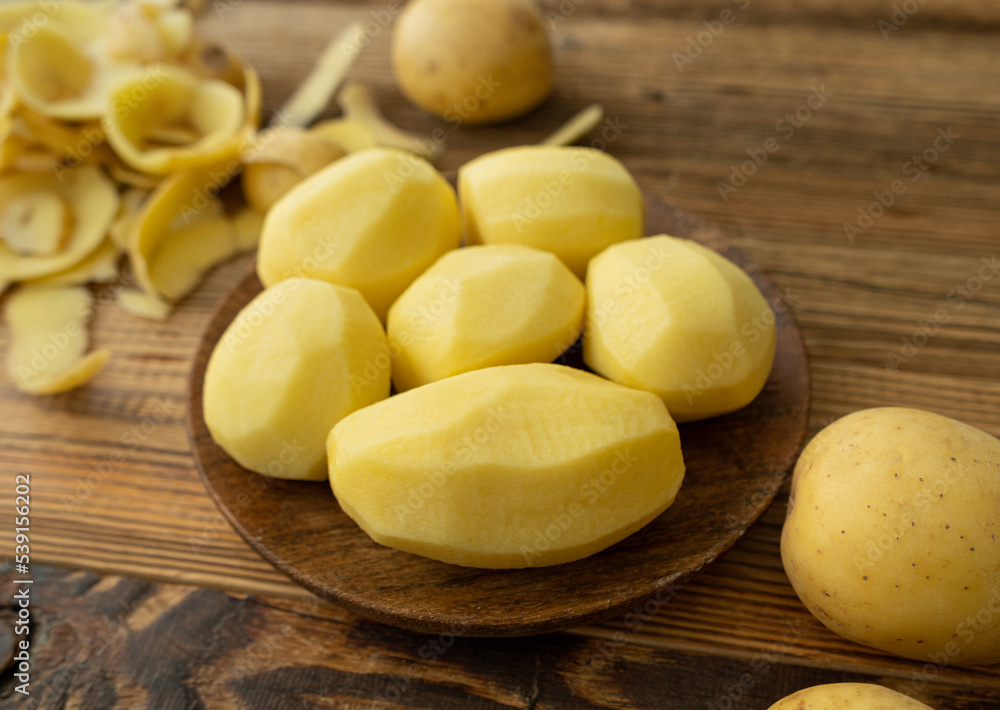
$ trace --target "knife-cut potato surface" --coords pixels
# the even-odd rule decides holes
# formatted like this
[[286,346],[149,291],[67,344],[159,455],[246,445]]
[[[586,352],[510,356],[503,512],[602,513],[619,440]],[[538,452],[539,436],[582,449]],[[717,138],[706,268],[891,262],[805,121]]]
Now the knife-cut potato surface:
[[584,361],[596,372],[616,382],[655,393],[663,399],[673,418],[680,423],[730,413],[749,404],[760,392],[769,376],[776,350],[776,325],[772,310],[749,276],[726,258],[692,241],[662,235],[613,245],[591,261],[586,278],[588,304],[584,340]]
[[885,407],[854,412],[825,427],[804,449],[794,471],[788,515],[783,529],[781,547],[784,567],[797,594],[814,615],[831,630],[851,640],[903,657],[934,662],[937,666],[1000,663],[1000,440],[988,433],[941,415],[916,409]]
[[459,170],[458,185],[468,244],[519,243],[556,253],[578,276],[583,277],[589,260],[609,245],[644,236],[644,202],[636,181],[620,162],[606,153],[588,148],[552,146],[526,146],[500,150],[474,159]]
[[309,177],[286,193],[269,211],[264,221],[258,257],[258,273],[263,283],[268,286],[293,276],[309,277],[358,289],[383,321],[393,301],[423,272],[446,251],[458,247],[462,231],[454,193],[449,184],[427,161],[397,149],[374,148],[346,156]]
[[488,368],[451,377],[396,396],[348,416],[334,427],[328,439],[329,480],[342,509],[378,543],[449,563],[484,568],[519,568],[552,565],[580,559],[618,542],[650,522],[673,502],[685,473],[678,431],[661,400],[652,394],[617,385],[592,374],[558,365],[537,363]]
[[381,323],[357,291],[310,279],[292,278],[264,290],[240,312],[218,342],[206,367],[203,401],[205,422],[217,443],[243,467],[275,478],[321,480],[326,476],[325,440],[334,424],[349,413],[389,396],[390,370],[373,366],[388,349]]
[[389,311],[388,336],[397,352],[392,365],[394,384],[399,392],[460,373],[491,366],[551,361],[576,342],[582,327],[585,297],[584,286],[554,254],[519,245],[470,246],[444,255],[403,293]]

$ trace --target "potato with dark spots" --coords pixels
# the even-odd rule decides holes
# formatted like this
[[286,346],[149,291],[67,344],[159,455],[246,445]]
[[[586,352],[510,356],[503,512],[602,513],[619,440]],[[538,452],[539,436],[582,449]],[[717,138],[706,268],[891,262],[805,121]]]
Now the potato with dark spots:
[[551,49],[545,17],[533,0],[412,0],[397,22],[393,38],[392,56],[394,74],[403,93],[418,106],[453,123],[483,124],[509,120],[525,113],[543,101],[551,91],[552,79]]
[[781,550],[785,570],[801,600],[827,627],[848,639],[905,657],[939,664],[960,665],[1000,662],[1000,440],[961,422],[928,412],[904,408],[875,408],[849,414],[821,431],[804,450],[794,472],[788,516],[782,533]]
[[908,696],[878,685],[867,683],[835,683],[806,688],[789,695],[771,706],[768,710],[932,710],[930,707]]

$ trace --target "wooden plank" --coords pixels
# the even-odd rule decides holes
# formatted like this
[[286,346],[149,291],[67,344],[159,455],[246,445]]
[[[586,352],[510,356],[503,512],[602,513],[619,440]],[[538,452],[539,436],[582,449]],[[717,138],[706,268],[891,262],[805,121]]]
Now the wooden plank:
[[[236,597],[221,592],[35,566],[31,594],[31,695],[17,707],[36,708],[71,707],[81,710],[105,710],[110,707],[154,707],[160,710],[193,710],[212,707],[257,710],[276,708],[584,708],[668,707],[674,710],[764,707],[797,689],[826,682],[877,682],[941,708],[970,710],[992,706],[1000,696],[997,686],[975,685],[949,669],[925,671],[913,663],[910,675],[874,670],[865,674],[799,664],[792,651],[802,638],[793,625],[783,639],[746,658],[722,659],[626,644],[614,633],[603,639],[555,635],[514,639],[474,639],[464,637],[461,629],[435,636],[415,634],[354,619],[341,610],[311,602],[284,602],[255,597]],[[0,585],[0,623],[12,623],[13,584]],[[0,681],[0,698],[11,698],[18,680],[8,672]]]
[[[673,58],[724,4],[588,0],[556,27],[559,69],[557,94],[533,115],[501,127],[450,131],[443,168],[453,169],[467,158],[495,147],[540,139],[582,106],[598,100],[627,127],[608,148],[637,173],[643,187],[724,228],[786,290],[805,333],[813,376],[812,431],[854,409],[888,403],[932,409],[1000,435],[1000,276],[991,276],[959,307],[947,299],[1000,251],[995,228],[1000,211],[996,20],[1000,5],[973,1],[928,3],[897,33],[883,40],[874,20],[891,14],[892,2],[754,0],[750,14],[731,25],[681,72]],[[89,569],[296,599],[306,596],[251,552],[225,524],[196,479],[183,426],[183,399],[192,352],[214,305],[247,265],[245,258],[217,270],[165,324],[135,319],[111,304],[101,309],[94,326],[95,343],[116,353],[107,369],[87,388],[53,398],[30,398],[0,384],[0,472],[32,472],[35,559]],[[804,613],[781,571],[775,534],[785,511],[780,500],[731,553],[707,570],[637,633],[623,619],[579,631],[594,638],[627,631],[634,646],[705,653],[714,648],[744,660],[780,639],[783,618],[809,623],[795,662],[855,669],[908,667],[837,639]],[[210,8],[201,25],[261,68],[269,109],[280,105],[328,39],[350,19],[367,17],[382,1],[349,5],[245,0],[221,17]],[[440,124],[409,105],[392,85],[387,57],[388,33],[379,31],[351,75],[374,86],[387,115],[403,126],[428,133]],[[898,178],[908,190],[852,245],[842,227]],[[769,138],[780,140],[780,149],[724,202],[717,185]],[[948,125],[961,137],[914,183],[902,169]],[[949,318],[897,372],[888,367],[887,354],[899,351],[941,307]],[[804,103],[816,83],[834,94],[787,138],[775,123]],[[11,490],[0,489],[0,528],[11,530]],[[972,30],[961,35],[934,27],[935,19]],[[976,672],[975,680],[990,688],[995,678]],[[0,351],[8,337],[0,327]]]

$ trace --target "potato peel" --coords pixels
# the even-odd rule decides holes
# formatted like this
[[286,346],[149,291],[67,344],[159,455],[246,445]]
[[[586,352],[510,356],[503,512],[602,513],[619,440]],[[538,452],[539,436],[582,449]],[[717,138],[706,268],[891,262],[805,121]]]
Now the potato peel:
[[575,115],[561,127],[546,138],[539,142],[539,145],[562,146],[572,145],[600,123],[604,117],[604,110],[602,104],[592,104]]
[[152,320],[163,321],[168,318],[173,309],[172,305],[156,296],[142,291],[122,289],[116,293],[116,301],[121,308],[132,315]]
[[309,124],[327,107],[365,43],[363,22],[357,21],[350,25],[327,45],[313,69],[282,108],[276,114],[272,125],[303,127]]
[[165,296],[157,287],[152,275],[157,254],[176,232],[183,230],[198,222],[219,217],[223,212],[222,205],[216,195],[223,185],[218,184],[217,169],[200,169],[175,174],[167,178],[149,197],[136,217],[129,235],[128,254],[134,276],[142,291],[152,295]]
[[[237,155],[241,142],[247,138],[245,97],[237,88],[223,81],[199,78],[183,68],[167,65],[157,65],[150,74],[121,83],[112,94],[109,105],[126,104],[138,91],[146,91],[149,98],[127,112],[109,111],[104,124],[107,140],[118,156],[133,170],[143,173],[158,175],[224,161]],[[190,130],[197,140],[180,144],[161,144],[154,141],[155,135],[168,133],[175,138]]]
[[93,300],[89,291],[81,287],[53,287],[32,286],[23,287],[9,297],[5,309],[5,316],[11,335],[7,358],[7,371],[18,390],[32,394],[55,394],[79,387],[94,377],[106,364],[110,357],[110,350],[101,350],[85,355],[89,340],[87,322],[93,313]]
[[364,123],[356,119],[339,118],[318,123],[310,128],[310,132],[321,136],[340,147],[349,154],[378,146],[378,142],[372,130]]
[[432,162],[438,158],[443,150],[443,142],[418,137],[401,129],[387,120],[381,113],[376,104],[370,89],[363,84],[347,83],[341,90],[338,96],[338,103],[347,118],[359,121],[367,126],[374,135],[379,145],[405,150],[425,158]]
[[118,275],[118,264],[121,254],[113,242],[109,239],[105,239],[97,249],[78,263],[62,271],[48,275],[23,281],[27,285],[66,286],[82,285],[88,283],[107,283],[113,281]]
[[17,198],[38,190],[55,190],[65,199],[73,216],[73,227],[61,252],[47,256],[27,256],[19,254],[0,244],[0,280],[21,281],[58,272],[73,266],[93,252],[101,244],[118,209],[119,199],[114,186],[99,167],[81,166],[64,177],[61,183],[53,173],[28,174],[24,173],[0,177],[0,215]]

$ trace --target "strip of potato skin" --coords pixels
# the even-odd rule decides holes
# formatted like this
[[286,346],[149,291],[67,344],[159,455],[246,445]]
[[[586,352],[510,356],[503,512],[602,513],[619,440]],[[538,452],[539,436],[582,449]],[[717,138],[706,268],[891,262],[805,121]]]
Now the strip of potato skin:
[[45,395],[65,392],[85,384],[103,369],[110,357],[111,351],[104,349],[84,355],[89,343],[87,324],[93,312],[93,300],[89,290],[80,287],[23,286],[8,298],[5,310],[5,319],[10,329],[11,337],[7,359],[7,371],[18,390],[31,394]]

